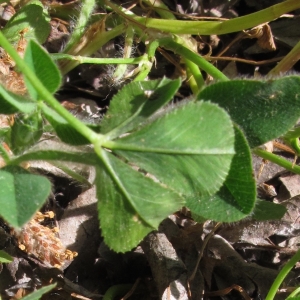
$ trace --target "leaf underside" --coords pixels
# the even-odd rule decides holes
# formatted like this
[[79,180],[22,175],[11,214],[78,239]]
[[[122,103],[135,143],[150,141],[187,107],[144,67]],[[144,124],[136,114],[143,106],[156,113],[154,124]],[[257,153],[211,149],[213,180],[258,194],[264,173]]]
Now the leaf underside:
[[[234,154],[234,134],[231,121],[226,113],[216,105],[209,103],[195,103],[191,102],[166,114],[152,123],[126,137],[117,140],[113,150],[119,155],[153,175],[162,183],[180,193],[187,195],[195,195],[200,196],[207,195],[211,195],[219,189],[224,181],[230,168],[231,160]],[[125,149],[130,145],[130,151]]]
[[102,161],[98,165],[96,183],[99,202],[99,215],[101,227],[106,243],[116,251],[128,251],[139,243],[147,233],[157,228],[162,220],[185,204],[185,199],[192,195],[197,198],[204,195],[211,195],[217,191],[224,181],[229,170],[234,151],[234,133],[231,121],[225,111],[214,104],[202,102],[195,103],[191,102],[170,111],[141,128],[122,138],[116,139],[111,147],[112,153],[102,150]]
[[155,182],[151,179],[136,171],[109,153],[107,161],[112,169],[116,172],[117,180],[112,180],[112,176],[108,175],[104,168],[98,169],[96,181],[98,201],[98,209],[101,228],[107,244],[116,251],[124,252],[129,250],[135,246],[151,231],[158,227],[159,223],[166,217],[177,210],[183,205],[184,201],[179,195]]

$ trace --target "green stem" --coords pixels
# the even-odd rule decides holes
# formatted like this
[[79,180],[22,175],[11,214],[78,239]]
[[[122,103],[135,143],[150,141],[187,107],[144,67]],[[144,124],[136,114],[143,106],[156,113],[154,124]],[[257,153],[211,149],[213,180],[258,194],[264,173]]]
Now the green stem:
[[[107,172],[118,188],[121,193],[122,193],[124,197],[130,204],[132,208],[135,212],[139,211],[136,206],[136,205],[132,200],[132,198],[130,194],[124,186],[122,181],[120,177],[118,175],[116,171],[113,167],[110,162],[109,153],[101,147],[104,144],[99,143],[99,146],[95,145],[95,149],[94,147],[95,152],[100,159]],[[151,225],[148,220],[146,220],[143,216],[139,215],[139,217],[143,222],[149,226],[151,226]]]
[[53,162],[51,162],[52,165],[58,168],[68,175],[73,179],[74,179],[78,182],[89,187],[89,188],[93,186],[92,185],[85,177],[78,173],[78,172],[74,171],[65,165],[60,163],[57,161]]
[[287,144],[291,146],[296,153],[297,156],[300,156],[300,150],[299,139],[298,137],[296,138],[291,139],[287,140],[284,140],[288,143]]
[[241,17],[235,18],[225,21],[197,21],[175,20],[157,19],[145,17],[130,17],[136,22],[147,28],[157,29],[162,31],[177,34],[206,35],[211,35],[215,34],[218,35],[241,31],[250,28],[257,26],[263,23],[267,23],[280,17],[281,15],[300,8],[300,2],[297,0],[287,0],[257,12]]
[[[205,59],[196,53],[181,45],[180,43],[176,42],[171,38],[163,38],[158,40],[159,44],[163,47],[168,49],[176,53],[189,60],[195,64],[200,68],[209,74],[215,79],[219,80],[220,81],[225,81],[229,80],[225,75]],[[180,39],[177,40],[180,42]]]
[[93,58],[81,56],[75,56],[67,54],[57,53],[53,54],[50,54],[53,60],[59,60],[64,59],[78,62],[78,64],[129,64],[138,64],[142,62],[143,61],[147,61],[147,60],[144,55],[139,57],[133,58]]
[[294,127],[294,128],[290,130],[285,134],[283,138],[286,139],[291,139],[300,137],[300,127]]
[[[126,24],[124,23],[115,27],[108,31],[102,31],[101,28],[103,20],[102,20],[92,25],[82,38],[78,47],[72,47],[67,54],[76,55],[88,56],[94,53],[103,46],[109,41],[122,34],[126,29]],[[74,68],[79,64],[77,61],[68,61],[60,65],[62,74],[64,75]]]
[[189,84],[194,95],[197,95],[201,89],[205,84],[203,77],[200,70],[199,69],[198,65],[197,65],[191,61],[186,59],[184,59],[187,70],[187,81]]
[[81,3],[81,8],[79,16],[77,21],[76,26],[64,50],[64,52],[66,52],[71,48],[78,43],[82,36],[89,20],[89,18],[94,8],[95,4],[95,0],[82,0]]
[[[42,99],[60,115],[67,121],[80,133],[91,142],[99,138],[98,134],[96,133],[85,125],[79,120],[66,110],[53,96],[44,86],[37,76],[35,74],[27,65],[23,59],[19,56],[17,52],[8,41],[0,30],[0,44],[15,62],[19,69],[27,78],[39,94],[40,99]],[[45,105],[44,103],[40,105]]]
[[164,19],[174,20],[176,19],[174,15],[164,3],[160,0],[145,0],[141,1],[149,5],[158,15]]
[[131,289],[133,285],[131,284],[118,284],[120,285],[115,285],[111,287],[106,291],[105,295],[104,295],[102,300],[115,300],[118,295],[119,299],[125,295]]
[[286,300],[292,300],[293,297],[298,296],[296,295],[300,293],[300,287],[299,287],[297,288],[290,294]]
[[[132,49],[134,34],[134,30],[132,26],[129,26],[126,31],[125,36],[124,49],[123,58],[130,58],[130,57],[132,53]],[[117,82],[123,78],[127,69],[127,65],[123,64],[124,65],[119,65],[116,69],[113,75],[113,81],[115,81]]]
[[139,68],[139,72],[137,76],[134,79],[134,81],[141,81],[145,80],[148,75],[150,72],[152,68],[152,63],[148,61],[148,62],[143,63]]
[[147,57],[147,61],[145,58],[145,61],[140,65],[140,69],[139,73],[134,80],[135,81],[141,81],[145,79],[147,77],[151,70],[154,62],[155,62],[155,56],[156,50],[159,45],[158,41],[157,40],[149,42],[147,49],[147,54],[144,55]]
[[300,260],[300,248],[295,255],[288,261],[277,276],[270,289],[269,292],[266,297],[265,300],[273,300],[275,296],[277,291],[285,278],[291,270],[296,263]]
[[257,148],[252,150],[253,153],[267,160],[277,164],[277,165],[281,166],[290,171],[297,174],[300,174],[300,167],[296,165],[295,165],[291,162],[276,155],[270,152]]
[[0,155],[1,153],[0,157],[4,160],[5,164],[9,164],[11,160],[11,157],[10,156],[4,147],[2,143],[0,143]]
[[284,73],[285,73],[291,69],[294,65],[300,58],[300,42],[298,42],[290,52],[269,72],[269,75],[278,75]]
[[[205,83],[201,72],[198,65],[191,61],[186,57],[182,56],[184,57],[182,57],[184,61],[186,66],[187,76],[187,81],[189,84],[194,95],[197,95],[202,88],[204,87]],[[197,53],[197,44],[193,43],[194,39],[186,37],[176,37],[176,42],[180,43],[180,44],[193,52]]]

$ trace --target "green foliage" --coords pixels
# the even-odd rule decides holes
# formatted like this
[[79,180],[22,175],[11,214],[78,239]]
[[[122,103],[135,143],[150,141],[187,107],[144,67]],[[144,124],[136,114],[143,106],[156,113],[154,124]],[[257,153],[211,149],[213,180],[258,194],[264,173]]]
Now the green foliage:
[[0,263],[9,263],[13,261],[13,256],[12,258],[9,254],[2,250],[0,250]]
[[195,103],[191,102],[185,104],[168,112],[144,127],[140,130],[116,141],[113,145],[113,149],[118,155],[123,156],[129,161],[137,165],[156,177],[159,181],[181,194],[187,197],[193,196],[200,197],[211,195],[219,189],[223,182],[228,172],[234,152],[234,135],[231,121],[226,113],[215,105],[208,103]]
[[43,107],[43,112],[45,117],[50,124],[51,124],[57,135],[62,141],[68,144],[75,145],[85,145],[90,143],[88,139],[83,136],[62,117],[56,112],[52,109],[46,106]]
[[135,171],[129,166],[113,156],[107,153],[106,162],[114,173],[110,175],[104,168],[98,167],[96,181],[99,213],[100,223],[106,243],[113,249],[123,252],[127,251],[135,246],[151,231],[158,227],[159,223],[169,214],[179,209],[184,203],[182,197],[171,190],[166,188],[140,173]]
[[22,298],[22,300],[40,300],[42,296],[53,289],[56,285],[57,284],[50,284],[52,285],[45,286],[37,290]]
[[258,199],[257,198],[255,207],[252,214],[251,213],[252,218],[259,221],[272,220],[281,219],[284,215],[286,213],[286,209],[284,206],[267,201],[266,201]]
[[[134,247],[167,216],[185,205],[190,208],[196,221],[209,219],[226,222],[236,221],[251,215],[258,220],[280,218],[285,210],[280,206],[257,200],[251,157],[251,149],[286,133],[296,122],[300,113],[299,92],[299,76],[294,76],[265,80],[228,80],[226,76],[197,54],[188,48],[188,39],[169,36],[156,39],[157,31],[152,38],[156,43],[150,43],[147,59],[142,60],[141,75],[146,76],[153,59],[155,49],[160,45],[184,57],[185,61],[194,64],[192,75],[199,79],[193,89],[201,91],[197,98],[184,101],[178,104],[170,104],[181,84],[180,79],[172,80],[165,78],[159,80],[130,82],[113,97],[108,111],[99,128],[83,123],[65,110],[53,96],[62,82],[60,71],[40,44],[44,42],[49,33],[48,16],[40,2],[30,2],[18,11],[0,34],[0,44],[15,61],[19,70],[23,73],[28,92],[28,96],[19,96],[0,87],[0,114],[18,113],[9,133],[3,135],[13,152],[12,158],[0,148],[7,166],[0,169],[0,214],[12,226],[19,228],[42,206],[50,192],[51,184],[46,178],[30,173],[17,165],[28,160],[55,160],[83,162],[96,168],[96,181],[100,224],[106,243],[115,250],[124,252]],[[45,121],[62,142],[75,146],[91,144],[91,152],[74,147],[74,151],[31,151],[31,146],[37,143],[45,129],[43,125]],[[19,57],[9,42],[17,42],[22,30],[25,39],[30,39],[23,60]],[[199,86],[202,81],[199,66],[220,81],[207,87]],[[85,1],[87,16],[81,15],[82,23],[85,27],[95,1]],[[71,43],[79,40],[84,28],[78,28]],[[128,14],[128,18],[142,23],[143,20]],[[109,32],[111,38],[118,30],[113,29]],[[106,1],[114,10],[119,8]],[[98,33],[93,32],[93,42]],[[119,31],[123,25],[117,25]]]
[[116,299],[116,297],[120,297],[119,298],[125,295],[131,290],[132,286],[132,284],[118,284],[120,285],[115,285],[111,287],[108,289],[103,297],[103,300],[109,300]]
[[[234,151],[233,147],[234,139],[232,125],[226,113],[215,105],[207,103],[195,103],[191,102],[153,119],[140,129],[124,137],[117,139],[110,147],[117,157],[103,150],[103,166],[98,173],[96,184],[98,190],[100,222],[107,244],[111,247],[120,251],[124,251],[133,247],[149,232],[157,227],[164,217],[177,210],[185,204],[185,199],[191,197],[200,197],[211,195],[217,191],[222,184],[229,169]],[[133,169],[130,165],[137,166],[149,174],[148,177]],[[120,97],[126,92],[127,97],[131,95],[127,88],[119,93]],[[207,130],[210,126],[210,122],[215,124],[209,135]],[[115,236],[118,232],[121,233],[118,239],[108,238]],[[129,165],[120,160],[120,156],[125,158]],[[110,221],[115,214],[115,222]],[[114,118],[118,118],[118,114],[114,114]],[[110,122],[116,122],[111,117]],[[210,136],[217,136],[211,140]],[[124,121],[126,127],[128,122]]]
[[[279,288],[288,274],[300,259],[300,248],[288,261],[283,267],[280,271],[272,284],[268,293],[265,299],[268,300],[273,300],[275,297]],[[299,294],[299,289],[297,289],[286,299],[289,299]]]
[[256,186],[252,171],[252,162],[250,150],[246,140],[241,131],[235,126],[235,154],[232,160],[230,169],[225,181],[224,180],[223,185],[219,191],[213,195],[204,197],[199,197],[198,199],[188,200],[187,205],[192,211],[195,218],[213,219],[213,220],[225,222],[231,222],[239,220],[250,214],[255,204],[256,196]]
[[[260,96],[258,100],[246,99],[251,103],[257,101],[262,103],[256,106],[263,110],[269,109],[270,96],[273,102],[273,111],[277,112],[277,120],[282,121],[280,111],[284,97],[277,98],[273,95],[289,95],[297,91],[298,77],[295,76],[266,82],[250,81],[235,81],[218,83],[205,88],[197,98],[201,100],[209,100],[218,104],[205,101],[191,101],[163,108],[174,96],[180,85],[180,80],[172,81],[168,79],[145,82],[133,82],[124,87],[112,100],[110,108],[101,125],[101,133],[92,138],[88,127],[80,122],[80,132],[71,119],[65,116],[61,106],[54,102],[50,107],[39,101],[40,110],[34,110],[29,114],[19,115],[11,131],[11,145],[15,154],[21,153],[39,140],[42,129],[42,119],[40,113],[48,120],[59,137],[66,143],[77,145],[90,143],[94,145],[96,155],[93,160],[97,171],[96,182],[100,223],[106,243],[117,251],[127,251],[140,242],[147,233],[156,228],[165,217],[186,204],[191,210],[196,219],[210,219],[229,222],[236,221],[249,215],[255,206],[256,196],[255,181],[252,174],[251,152],[247,140],[240,129],[232,123],[231,118],[242,128],[254,146],[254,140],[264,141],[275,136],[272,130],[273,123],[259,116],[264,129],[260,131],[259,137],[249,133],[251,126],[247,108],[241,101],[240,105],[245,113],[244,118],[237,119],[237,110],[230,109],[229,97],[237,106],[237,95],[256,97],[252,92],[253,87]],[[1,170],[3,187],[6,196],[13,200],[4,201],[2,215],[12,225],[18,227],[25,223],[43,203],[50,190],[50,184],[45,178],[33,175],[16,167],[7,167]],[[30,42],[24,57],[29,69],[34,71],[45,89],[52,94],[58,88],[61,79],[56,68],[45,52],[36,42]],[[36,100],[40,98],[34,82],[30,76],[26,80],[32,98]],[[33,103],[19,97],[11,101],[5,100],[11,108],[22,107],[22,103]],[[282,134],[290,128],[295,118],[294,112],[291,117],[284,115],[287,125],[278,134]],[[55,152],[40,152],[40,159],[57,159]],[[58,157],[70,161],[77,158],[71,152]],[[22,190],[22,184],[29,186],[31,194]],[[31,156],[29,151],[23,156],[24,160]],[[31,189],[39,185],[39,194]],[[32,194],[36,195],[34,202],[29,200]],[[24,201],[35,204],[24,207]],[[247,117],[248,123],[237,122]],[[47,69],[52,71],[43,73],[42,69]],[[223,94],[222,101],[216,96]],[[20,155],[17,162],[23,161]],[[228,115],[220,106],[228,111]]]
[[31,219],[36,211],[41,208],[50,193],[51,185],[48,179],[44,177],[32,174],[20,167],[16,166],[6,166],[0,170],[0,214],[9,224],[16,228],[19,228]]
[[32,1],[21,8],[8,22],[3,30],[3,32],[7,39],[11,42],[16,42],[19,40],[21,31],[24,31],[24,38],[28,39],[32,39],[37,41],[41,44],[45,42],[50,33],[50,18],[48,15],[47,10],[44,9],[43,4],[39,1]]
[[[24,60],[29,68],[30,68],[41,81],[45,88],[51,93],[55,93],[59,87],[61,83],[61,75],[57,67],[53,62],[45,50],[44,51],[36,41],[30,40],[27,46],[26,51],[24,56]],[[38,94],[30,82],[25,75],[25,82],[29,93],[32,99],[38,100]]]
[[26,113],[30,113],[31,112],[35,109],[36,105],[36,104],[29,100],[21,96],[15,94],[4,89],[4,87],[0,85],[0,102],[1,100],[0,113],[3,114],[12,114],[20,112]]
[[240,126],[246,136],[251,149],[265,143],[286,133],[296,123],[299,118],[300,112],[300,97],[298,97],[300,81],[299,76],[288,76],[283,78],[271,79],[266,81],[248,80],[235,80],[217,83],[206,88],[198,95],[198,99],[211,101],[223,107],[229,114],[234,122]]
[[173,98],[181,83],[179,79],[173,81],[164,78],[161,80],[157,80],[141,82],[133,82],[125,86],[120,93],[116,94],[111,101],[109,110],[101,123],[101,132],[104,134],[108,134],[110,138],[117,137],[123,133],[130,131],[135,127],[147,121],[148,118],[165,105]]
[[23,152],[31,146],[38,142],[38,141],[42,135],[43,131],[43,123],[42,118],[40,112],[34,112],[30,114],[26,114],[17,115],[14,119],[14,123],[11,128],[11,150],[16,154]]

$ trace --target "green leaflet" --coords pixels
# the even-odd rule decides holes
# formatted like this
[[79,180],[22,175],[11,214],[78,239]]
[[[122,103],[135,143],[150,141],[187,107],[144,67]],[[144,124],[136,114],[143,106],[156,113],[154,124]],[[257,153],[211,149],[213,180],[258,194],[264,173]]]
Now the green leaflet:
[[251,148],[256,147],[282,135],[288,131],[298,120],[300,113],[300,76],[289,76],[276,79],[271,79],[267,81],[249,80],[235,80],[224,82],[220,82],[207,87],[196,97],[200,100],[204,100],[211,101],[218,104],[226,110],[234,122],[238,124],[243,131]]
[[190,102],[171,111],[142,128],[142,129],[116,141],[113,145],[112,150],[156,177],[161,182],[170,188],[185,195],[193,195],[196,197],[207,195],[211,195],[219,189],[223,183],[229,170],[234,151],[234,135],[231,121],[226,113],[216,105],[204,102],[198,103]]
[[51,187],[50,181],[45,177],[32,174],[20,167],[16,166],[6,166],[0,170],[0,215],[12,226],[18,229],[31,219],[35,212],[43,205],[50,193]]
[[252,173],[252,161],[250,149],[245,138],[240,130],[235,126],[235,149],[236,153],[233,157],[229,173],[221,189],[214,195],[197,199],[191,198],[187,200],[187,205],[191,210],[194,217],[199,216],[203,219],[210,219],[223,222],[233,222],[241,219],[247,216],[253,210],[256,199],[256,187],[255,180]]

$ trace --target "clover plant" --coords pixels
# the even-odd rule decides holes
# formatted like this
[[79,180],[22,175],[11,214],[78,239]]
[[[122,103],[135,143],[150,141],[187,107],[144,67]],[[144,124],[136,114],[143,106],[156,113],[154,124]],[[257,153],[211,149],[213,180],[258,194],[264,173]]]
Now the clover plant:
[[[0,87],[0,114],[15,115],[15,121],[9,130],[2,132],[2,138],[13,152],[12,156],[2,144],[0,149],[5,166],[0,169],[0,214],[12,227],[21,228],[45,202],[50,193],[52,183],[45,177],[33,174],[21,167],[22,163],[32,160],[82,162],[95,168],[99,219],[103,236],[108,246],[119,252],[125,252],[133,248],[166,217],[184,206],[188,207],[196,220],[212,220],[224,222],[238,221],[250,215],[257,219],[280,218],[285,211],[283,207],[257,199],[255,180],[252,167],[251,151],[280,164],[282,160],[257,147],[268,141],[286,134],[285,139],[292,144],[299,135],[293,128],[300,114],[300,77],[295,75],[278,78],[229,80],[226,76],[203,58],[191,50],[188,39],[177,34],[188,33],[190,26],[175,19],[173,31],[162,33],[155,28],[164,25],[164,20],[147,22],[143,18],[135,16],[107,1],[102,4],[118,12],[120,17],[125,18],[136,34],[142,36],[142,29],[149,26],[146,54],[138,58],[108,59],[92,59],[75,56],[92,53],[100,44],[127,30],[119,19],[115,19],[115,27],[109,32],[102,32],[102,42],[94,31],[103,22],[112,20],[98,20],[88,27],[88,20],[95,2],[85,1],[89,8],[77,18],[81,25],[77,28],[64,53],[50,56],[40,45],[47,37],[38,30],[41,25],[47,31],[48,15],[39,2],[32,2],[19,11],[0,34],[0,44],[22,72],[28,93],[24,97]],[[94,63],[139,64],[139,72],[134,81],[124,86],[112,99],[107,113],[99,126],[82,122],[66,110],[54,97],[62,82],[62,75],[81,61]],[[191,84],[194,97],[175,105],[170,104],[181,84],[181,79],[145,80],[154,61],[155,52],[160,45],[184,57],[194,79]],[[62,142],[73,146],[74,151],[42,150],[35,151],[31,148],[50,127]],[[221,22],[195,23],[206,34],[240,31],[244,25],[240,19]],[[256,20],[254,15],[247,26],[255,26],[255,22],[271,20],[278,14],[300,6],[297,2],[289,0],[275,6],[274,10],[266,10],[262,18]],[[28,43],[22,59],[13,46],[15,34],[23,30]],[[199,67],[215,78],[217,82],[204,87]],[[24,13],[30,8],[35,9],[40,25],[30,23],[31,14]],[[93,29],[94,39],[88,46],[83,43],[82,34],[89,36]],[[284,160],[285,165],[299,173],[299,168]],[[61,73],[53,60],[65,59],[60,65]],[[82,43],[80,52],[75,46],[77,42]],[[81,145],[90,145],[82,151]],[[117,77],[125,70],[120,68]],[[133,41],[129,38],[127,47]]]

